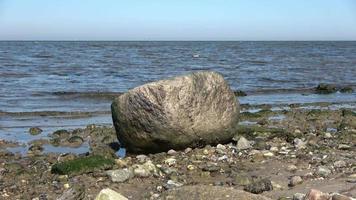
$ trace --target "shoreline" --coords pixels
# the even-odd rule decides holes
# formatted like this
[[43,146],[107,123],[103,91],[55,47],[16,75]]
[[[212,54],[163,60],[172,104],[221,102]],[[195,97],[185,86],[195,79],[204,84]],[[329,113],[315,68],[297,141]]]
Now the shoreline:
[[[242,105],[243,109],[240,116],[240,128],[236,137],[230,143],[213,146],[205,146],[189,150],[181,150],[145,155],[126,154],[124,158],[119,158],[115,156],[118,146],[115,132],[112,126],[89,125],[85,128],[66,130],[56,130],[45,138],[41,137],[44,133],[34,136],[39,138],[22,147],[29,150],[24,154],[13,153],[6,151],[5,146],[16,147],[16,143],[12,143],[1,140],[0,156],[1,163],[0,168],[2,180],[0,184],[0,196],[12,198],[20,198],[25,194],[33,198],[44,195],[49,199],[56,199],[70,189],[81,192],[86,198],[93,198],[102,188],[109,187],[132,199],[151,199],[156,196],[162,197],[172,189],[187,185],[191,186],[212,185],[237,189],[244,189],[250,184],[262,179],[269,179],[274,188],[269,191],[264,191],[261,195],[275,199],[286,197],[291,197],[296,193],[306,193],[308,188],[314,188],[326,192],[336,192],[349,196],[356,196],[356,190],[353,186],[356,180],[355,167],[356,145],[356,114],[354,110],[346,109],[328,109],[330,103],[324,103],[319,106],[327,109],[306,109],[309,105],[288,105],[289,109],[274,110],[272,105],[259,105],[257,111],[254,105]],[[111,169],[115,170],[135,168],[149,161],[155,164],[158,174],[153,174],[143,177],[137,175],[121,183],[113,182],[105,170],[99,169],[89,173],[82,173],[74,175],[57,175],[49,170],[55,163],[71,160],[94,154],[117,159]],[[79,153],[52,153],[47,150],[49,146],[73,150],[87,146],[88,151],[84,150]],[[245,149],[240,149],[237,144],[242,136],[252,143]],[[288,186],[293,176],[301,176],[302,182],[292,186]],[[326,175],[318,171],[321,166],[328,169]],[[75,187],[78,180],[84,185],[79,188]],[[251,124],[241,123],[247,121]],[[34,170],[34,168],[47,170]]]

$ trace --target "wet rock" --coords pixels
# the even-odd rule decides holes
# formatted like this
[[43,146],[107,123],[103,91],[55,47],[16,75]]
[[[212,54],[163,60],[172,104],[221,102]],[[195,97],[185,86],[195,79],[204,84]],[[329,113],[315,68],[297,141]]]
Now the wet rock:
[[244,137],[240,137],[240,138],[237,143],[237,149],[240,150],[245,150],[251,148],[251,142],[249,141]]
[[247,95],[244,91],[240,90],[236,90],[235,92],[234,90],[234,94],[237,96],[247,96]]
[[71,145],[75,146],[79,146],[82,145],[83,141],[84,143],[84,139],[82,137],[78,136],[73,136],[69,138],[68,141]]
[[330,196],[329,195],[322,192],[318,190],[312,189],[306,194],[306,195],[304,199],[305,200],[329,200]]
[[98,155],[93,155],[91,156],[83,157],[55,164],[52,167],[51,172],[56,174],[65,175],[76,175],[91,172],[93,172],[97,170],[107,169],[111,168],[114,164],[114,160],[113,159],[109,159]]
[[220,74],[213,72],[198,72],[186,76],[182,76],[167,80],[150,83],[133,89],[115,99],[112,105],[112,112],[113,120],[120,143],[124,145],[129,151],[136,152],[159,152],[166,151],[170,149],[183,149],[187,147],[196,147],[205,144],[227,143],[236,132],[239,112],[239,104],[229,86]]
[[230,199],[253,200],[270,200],[269,198],[259,195],[253,194],[232,188],[228,187],[217,186],[199,185],[195,185],[193,186],[185,186],[174,188],[163,193],[162,195],[162,199],[171,200],[175,199],[180,200],[189,200],[202,199],[206,200],[225,199]]
[[42,152],[44,149],[41,145],[33,145],[29,147],[29,153],[37,154]]
[[60,129],[62,130],[58,130],[54,132],[53,132],[52,136],[56,138],[62,138],[60,139],[67,138],[68,138],[70,134],[70,132],[64,129]]
[[120,183],[124,182],[128,180],[132,177],[133,177],[133,176],[132,172],[128,169],[119,169],[117,170],[112,170],[106,171],[106,173],[110,178],[112,182],[116,182]]
[[352,87],[347,86],[345,87],[340,88],[340,92],[343,93],[352,93],[354,91]]
[[269,191],[273,190],[273,186],[270,180],[268,179],[260,179],[262,180],[257,180],[250,184],[244,187],[244,190],[255,194],[259,194],[264,192],[265,191]]
[[326,84],[322,83],[318,85],[315,89],[316,93],[321,94],[328,94],[336,92],[337,90],[336,86],[331,84]]
[[38,127],[32,127],[29,129],[29,133],[32,135],[37,135],[41,133],[42,133],[43,130]]
[[108,188],[101,190],[99,194],[96,196],[95,200],[129,200],[126,197],[115,191]]
[[289,186],[292,187],[293,187],[302,183],[303,181],[301,177],[299,176],[294,176],[290,179]]
[[328,168],[324,166],[319,166],[316,171],[315,173],[316,175],[324,178],[328,177],[331,173],[331,170]]

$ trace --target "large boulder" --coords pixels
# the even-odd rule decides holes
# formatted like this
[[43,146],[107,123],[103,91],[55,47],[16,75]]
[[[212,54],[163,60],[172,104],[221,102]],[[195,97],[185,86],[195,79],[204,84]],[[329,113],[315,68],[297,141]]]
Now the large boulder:
[[194,147],[209,144],[225,143],[231,140],[235,133],[238,124],[239,104],[234,94],[222,76],[215,72],[199,72],[188,75],[177,77],[170,79],[149,83],[135,88],[120,96],[114,100],[111,106],[113,121],[119,141],[125,147],[132,152],[141,152],[145,153],[166,151],[170,149],[182,149],[188,147]]

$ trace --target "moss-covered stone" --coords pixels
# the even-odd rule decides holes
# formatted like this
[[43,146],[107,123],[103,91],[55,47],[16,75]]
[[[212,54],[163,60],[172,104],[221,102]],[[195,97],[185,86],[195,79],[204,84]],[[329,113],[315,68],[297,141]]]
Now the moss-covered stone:
[[114,164],[114,160],[113,159],[109,159],[102,156],[96,155],[92,156],[90,156],[79,158],[72,160],[59,163],[53,165],[52,168],[51,172],[55,174],[66,175],[75,175],[92,172],[99,170],[107,169],[111,168]]
[[346,87],[341,88],[340,91],[342,93],[352,93],[353,92],[353,88],[351,87],[346,86]]
[[41,133],[42,131],[43,130],[38,127],[32,127],[29,129],[29,133],[32,135],[37,135]]
[[337,90],[336,86],[331,84],[326,84],[322,83],[318,85],[315,89],[316,93],[321,94],[328,94],[336,92]]

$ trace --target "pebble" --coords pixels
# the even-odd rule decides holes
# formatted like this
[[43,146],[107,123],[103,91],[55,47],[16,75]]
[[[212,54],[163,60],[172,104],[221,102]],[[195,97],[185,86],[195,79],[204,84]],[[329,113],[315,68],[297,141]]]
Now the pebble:
[[187,168],[189,170],[193,170],[197,168],[193,165],[188,165]]
[[165,160],[164,159],[164,163],[168,165],[168,166],[172,166],[176,164],[176,159],[172,157],[170,158],[169,158]]
[[66,189],[70,188],[70,185],[67,183],[66,183],[62,186]]
[[106,173],[110,178],[112,182],[116,182],[121,183],[126,181],[132,177],[132,172],[128,169],[120,169],[116,170],[110,170],[106,171]]
[[220,144],[219,143],[216,147],[217,149],[226,150],[226,147],[224,145]]
[[271,181],[268,179],[262,179],[258,181],[256,181],[244,187],[244,190],[255,194],[259,194],[264,192],[265,191],[269,191],[273,190],[273,186]]
[[237,144],[237,146],[236,146],[238,150],[245,150],[251,148],[251,142],[246,139],[245,137],[241,136],[238,141]]
[[263,154],[263,156],[268,157],[273,157],[275,155],[271,152],[267,152]]
[[137,155],[136,158],[137,159],[139,163],[143,163],[147,160],[149,159],[146,155],[140,154],[142,155]]
[[305,196],[305,194],[299,193],[295,193],[293,196],[293,200],[304,200]]
[[119,193],[115,191],[108,188],[104,189],[103,188],[97,196],[96,196],[95,200],[128,200],[128,199]]
[[324,166],[320,166],[317,168],[316,175],[324,178],[328,177],[331,173],[331,170]]
[[270,149],[271,152],[278,152],[279,151],[278,147],[272,146]]
[[351,148],[349,145],[343,144],[339,144],[338,147],[338,149],[343,150],[347,150]]
[[173,156],[171,155],[176,155],[177,153],[175,150],[171,149],[167,152],[167,154]]
[[120,168],[124,168],[128,166],[128,162],[126,160],[120,159],[115,159],[115,161],[116,165]]
[[330,198],[330,196],[329,195],[322,192],[318,190],[312,189],[306,194],[306,195],[304,199],[305,200],[329,200]]
[[334,162],[334,167],[337,168],[341,168],[346,167],[346,162],[342,160],[341,160]]
[[32,135],[37,135],[41,133],[42,133],[43,130],[41,128],[37,127],[32,127],[29,129],[29,133]]
[[328,139],[332,138],[332,137],[331,133],[327,132],[324,134],[324,138]]
[[189,147],[185,149],[184,152],[185,153],[187,154],[188,153],[192,151],[192,148]]
[[292,187],[293,187],[302,183],[303,181],[301,177],[299,176],[294,176],[290,179],[289,186]]
[[306,142],[301,139],[297,138],[295,138],[293,142],[295,148],[298,149],[302,149],[306,148]]
[[294,172],[298,170],[297,166],[293,165],[288,165],[287,168],[288,171]]

